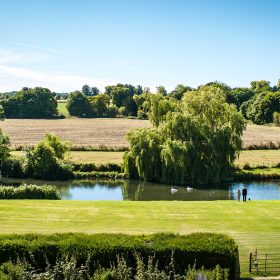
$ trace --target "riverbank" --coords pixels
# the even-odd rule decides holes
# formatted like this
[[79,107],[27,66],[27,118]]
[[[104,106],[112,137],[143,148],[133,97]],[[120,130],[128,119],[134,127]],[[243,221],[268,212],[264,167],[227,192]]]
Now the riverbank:
[[0,200],[0,206],[1,222],[0,233],[24,233],[31,232],[42,233],[65,232],[84,232],[88,233],[109,232],[117,232],[135,234],[161,232],[177,232],[183,234],[193,232],[216,232],[228,234],[234,238],[239,246],[242,275],[248,274],[249,253],[256,249],[270,253],[280,251],[280,228],[279,217],[280,205],[278,201],[250,201],[246,203],[233,201],[195,202],[166,201],[154,202],[102,201],[46,201],[14,200],[8,201]]

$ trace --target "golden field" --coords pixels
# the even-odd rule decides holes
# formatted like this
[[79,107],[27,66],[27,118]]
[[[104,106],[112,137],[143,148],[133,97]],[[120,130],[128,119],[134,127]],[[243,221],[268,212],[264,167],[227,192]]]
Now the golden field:
[[[47,132],[53,133],[59,136],[64,140],[69,140],[76,146],[91,146],[98,147],[102,145],[110,147],[122,147],[127,146],[125,135],[129,129],[145,127],[151,126],[147,120],[130,119],[114,118],[110,119],[106,118],[92,118],[90,119],[70,118],[64,119],[47,120],[43,119],[8,119],[0,123],[0,127],[5,132],[10,135],[12,146],[33,145],[42,139]],[[244,146],[245,148],[251,145],[258,145],[272,142],[277,145],[280,143],[280,127],[252,125],[248,125],[243,137]]]

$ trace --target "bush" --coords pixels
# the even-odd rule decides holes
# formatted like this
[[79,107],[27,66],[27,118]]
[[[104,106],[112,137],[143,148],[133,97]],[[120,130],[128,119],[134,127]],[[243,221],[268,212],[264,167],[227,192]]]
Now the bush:
[[207,269],[215,268],[219,264],[221,268],[229,268],[230,279],[234,278],[235,265],[238,257],[238,249],[233,239],[221,234],[203,233],[196,233],[188,235],[162,234],[155,234],[146,236],[117,234],[98,234],[92,235],[67,233],[63,234],[44,235],[34,234],[18,235],[14,234],[8,235],[0,235],[0,263],[4,263],[10,261],[16,261],[17,258],[25,258],[29,261],[36,260],[36,269],[45,269],[47,257],[49,264],[54,265],[60,256],[67,255],[75,258],[78,264],[87,263],[91,269],[91,274],[99,267],[108,268],[117,263],[118,256],[122,256],[126,261],[128,266],[133,268],[137,267],[136,253],[142,259],[146,266],[150,257],[154,256],[158,263],[158,269],[162,270],[170,265],[172,258],[176,265],[175,270],[176,273],[183,275],[187,267],[196,264],[197,268],[203,266]]
[[54,266],[48,266],[43,272],[39,272],[29,263],[24,260],[20,260],[15,263],[9,262],[3,264],[0,268],[0,280],[21,280],[23,279],[28,280],[34,279],[47,280],[51,279],[72,280],[165,280],[169,279],[184,280],[209,279],[216,280],[228,280],[228,269],[221,269],[218,264],[213,270],[205,270],[203,267],[197,270],[195,266],[187,268],[185,277],[185,275],[176,274],[175,268],[176,264],[172,260],[169,265],[163,270],[159,269],[156,259],[154,257],[150,257],[146,266],[142,258],[137,255],[136,256],[137,265],[135,269],[129,266],[123,257],[118,257],[116,263],[109,268],[104,268],[100,267],[94,271],[93,277],[91,277],[90,268],[87,263],[84,265],[78,265],[77,260],[73,257],[66,257],[58,259]]
[[24,178],[25,176],[23,165],[23,161],[22,159],[12,158],[11,157],[6,160],[1,168],[1,175],[7,177],[20,178]]
[[96,165],[93,163],[72,163],[73,169],[75,171],[85,172],[100,171],[104,172],[105,171],[117,172],[121,172],[121,166],[117,164],[110,163],[106,164]]
[[61,199],[61,195],[57,190],[55,187],[46,185],[45,186],[27,185],[21,185],[20,187],[6,186],[0,186],[0,199],[48,199],[57,200]]
[[280,113],[278,112],[274,112],[273,115],[273,121],[274,125],[279,127],[280,125]]

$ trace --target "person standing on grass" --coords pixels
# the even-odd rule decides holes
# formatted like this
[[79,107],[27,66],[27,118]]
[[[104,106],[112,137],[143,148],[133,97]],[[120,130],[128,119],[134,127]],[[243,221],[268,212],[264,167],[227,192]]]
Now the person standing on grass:
[[238,187],[237,192],[237,197],[238,201],[240,201],[241,193],[240,189]]
[[247,188],[245,187],[243,187],[242,192],[243,202],[246,202],[247,192]]

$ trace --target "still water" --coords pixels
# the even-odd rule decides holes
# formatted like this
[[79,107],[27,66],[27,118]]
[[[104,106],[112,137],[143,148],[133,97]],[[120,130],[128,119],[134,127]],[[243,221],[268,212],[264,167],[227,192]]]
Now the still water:
[[14,185],[18,185],[24,183],[30,184],[45,185],[43,184],[55,185],[62,194],[62,198],[65,200],[122,200],[141,201],[164,200],[200,201],[205,200],[233,200],[237,199],[236,193],[238,188],[242,189],[245,185],[248,190],[248,197],[252,200],[280,200],[280,181],[246,182],[236,182],[224,185],[212,185],[201,187],[202,186],[193,187],[193,191],[184,187],[179,187],[173,186],[177,191],[173,193],[171,191],[171,185],[155,184],[130,180],[114,181],[87,180],[85,181],[51,181],[25,180],[6,179],[1,184]]

